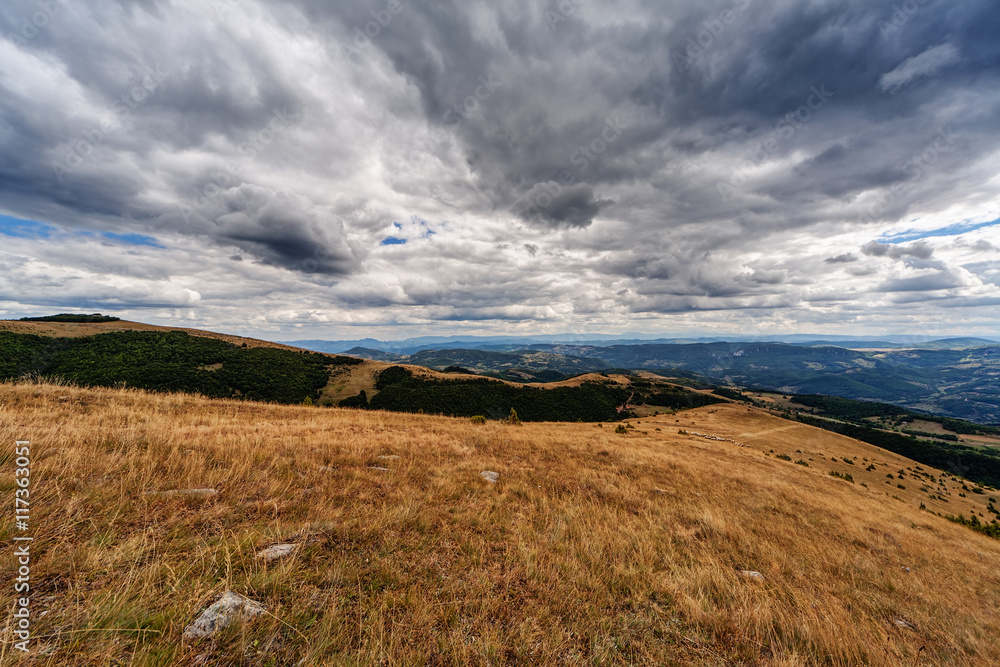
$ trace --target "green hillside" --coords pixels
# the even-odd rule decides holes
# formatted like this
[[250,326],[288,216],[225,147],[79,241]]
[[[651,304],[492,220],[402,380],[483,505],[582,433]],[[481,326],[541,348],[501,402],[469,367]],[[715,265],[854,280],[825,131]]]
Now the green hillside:
[[283,403],[299,403],[308,398],[315,399],[326,384],[331,367],[362,363],[357,359],[271,348],[244,348],[221,340],[192,336],[182,332],[119,331],[80,338],[57,338],[0,331],[0,379],[8,380],[26,376],[56,378],[84,386],[128,386],[156,391],[197,393],[212,397],[234,397]]

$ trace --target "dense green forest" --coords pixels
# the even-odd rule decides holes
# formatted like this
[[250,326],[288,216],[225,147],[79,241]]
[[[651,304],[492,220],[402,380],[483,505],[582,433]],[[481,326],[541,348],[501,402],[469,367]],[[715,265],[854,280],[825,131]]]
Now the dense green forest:
[[689,391],[668,385],[655,388],[647,392],[642,392],[638,397],[633,399],[634,404],[643,404],[679,410],[701,407],[726,402],[710,395]]
[[23,317],[18,321],[35,322],[83,323],[103,323],[120,321],[119,317],[107,316],[97,313],[95,314],[59,314],[50,316],[34,317]]
[[[381,372],[376,379],[376,388],[380,391],[366,404],[369,408],[393,411],[418,412],[459,416],[482,416],[492,419],[505,419],[513,408],[523,421],[616,421],[633,415],[618,409],[630,399],[634,405],[645,404],[677,410],[694,408],[724,402],[720,398],[638,378],[632,378],[633,385],[628,387],[609,383],[585,382],[578,386],[545,388],[517,386],[485,379],[435,380],[414,377],[405,367],[393,366]],[[365,407],[366,398],[358,395],[339,402],[342,407]]]
[[560,387],[549,389],[518,387],[487,379],[443,382],[413,378],[390,384],[374,396],[370,403],[370,408],[398,411],[435,413],[468,417],[480,415],[493,419],[506,418],[513,408],[523,421],[606,421],[620,419],[616,408],[628,399],[630,393],[621,387],[595,383],[585,383],[578,387]]
[[[621,386],[596,383],[585,383],[578,387],[559,387],[548,389],[515,386],[487,379],[457,380],[440,381],[414,377],[409,370],[394,365],[383,371],[376,380],[376,387],[380,391],[367,403],[370,409],[450,415],[468,417],[481,415],[491,419],[507,418],[513,408],[523,421],[607,421],[621,418],[616,408],[624,404],[631,392]],[[362,407],[359,395],[341,402],[341,406]]]
[[199,393],[211,397],[234,397],[283,403],[299,403],[308,398],[316,399],[328,380],[330,366],[363,363],[356,359],[273,348],[243,348],[222,340],[193,336],[178,331],[162,332],[118,331],[88,337],[74,338],[56,338],[6,332],[0,332],[0,379],[9,380],[29,375],[60,379],[86,386],[115,386],[122,385],[155,391]]

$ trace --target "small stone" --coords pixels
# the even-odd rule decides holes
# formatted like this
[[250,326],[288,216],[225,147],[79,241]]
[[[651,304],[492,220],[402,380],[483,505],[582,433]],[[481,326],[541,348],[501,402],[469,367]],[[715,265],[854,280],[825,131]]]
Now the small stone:
[[259,615],[266,612],[266,607],[257,602],[228,590],[221,598],[209,607],[190,625],[185,629],[182,635],[184,639],[195,640],[211,636],[230,625],[240,615],[250,617]]
[[498,482],[499,478],[499,473],[492,471],[484,471],[480,473],[480,476],[488,482],[494,484]]
[[401,457],[397,455],[382,455],[377,457],[378,459],[385,460],[399,460]]
[[292,543],[286,544],[277,544],[266,548],[257,553],[256,557],[264,559],[267,563],[290,555],[296,551],[300,545]]
[[760,572],[754,571],[744,570],[739,572],[739,576],[744,578],[753,579],[759,581],[764,581],[764,576]]
[[382,472],[388,472],[392,471],[389,468],[373,466],[369,466],[368,469],[370,470]]
[[902,629],[912,629],[913,625],[901,617],[894,618],[894,624],[898,627]]

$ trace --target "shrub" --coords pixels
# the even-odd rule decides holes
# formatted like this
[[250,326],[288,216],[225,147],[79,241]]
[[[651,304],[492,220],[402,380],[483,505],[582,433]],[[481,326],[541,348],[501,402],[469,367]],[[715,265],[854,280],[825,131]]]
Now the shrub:
[[628,430],[624,425],[620,424],[616,426],[615,433],[618,434],[628,434]]
[[360,394],[341,400],[338,404],[339,407],[352,408],[368,408],[368,402],[365,390],[361,390]]
[[515,409],[511,408],[507,421],[508,424],[518,426],[523,425]]
[[470,418],[471,423],[480,425],[486,423],[486,417],[481,415],[477,415]]
[[801,459],[794,462],[798,465],[800,465],[805,467],[809,467],[809,464],[804,460],[801,460]]
[[944,516],[947,520],[969,527],[975,531],[1000,540],[1000,524],[995,524],[983,525],[973,513],[970,520],[960,515],[956,517],[948,515]]
[[831,471],[830,474],[832,476],[849,482],[854,483],[853,476],[849,473],[842,473],[835,471]]
[[785,454],[779,454],[775,456],[777,457],[775,458],[786,461],[792,461],[791,457]]

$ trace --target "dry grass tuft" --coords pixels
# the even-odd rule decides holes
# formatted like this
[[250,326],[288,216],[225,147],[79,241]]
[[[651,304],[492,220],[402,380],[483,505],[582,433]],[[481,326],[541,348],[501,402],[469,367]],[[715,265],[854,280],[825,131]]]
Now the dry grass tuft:
[[[124,390],[86,390],[50,385],[0,385],[3,497],[13,498],[13,440],[32,440],[34,553],[32,562],[35,652],[20,662],[5,643],[4,664],[73,665],[412,665],[424,664],[991,665],[1000,663],[1000,544],[893,498],[884,490],[834,479],[824,458],[850,456],[895,466],[898,457],[830,433],[786,422],[739,406],[720,406],[642,421],[625,436],[587,424],[473,425],[466,419],[254,404]],[[212,641],[187,644],[180,639],[184,627],[226,589],[264,603],[271,614],[233,625]],[[290,542],[303,544],[292,556],[269,563],[254,555],[265,546]],[[764,455],[789,449],[814,460],[808,468]],[[751,447],[677,434],[680,428],[735,438]],[[215,496],[150,495],[151,490],[218,489]],[[11,549],[0,556],[0,572],[15,572]],[[501,473],[496,486],[479,478],[484,469]],[[762,572],[763,582],[739,575],[744,569]],[[0,536],[9,545],[13,528],[5,521]]]

